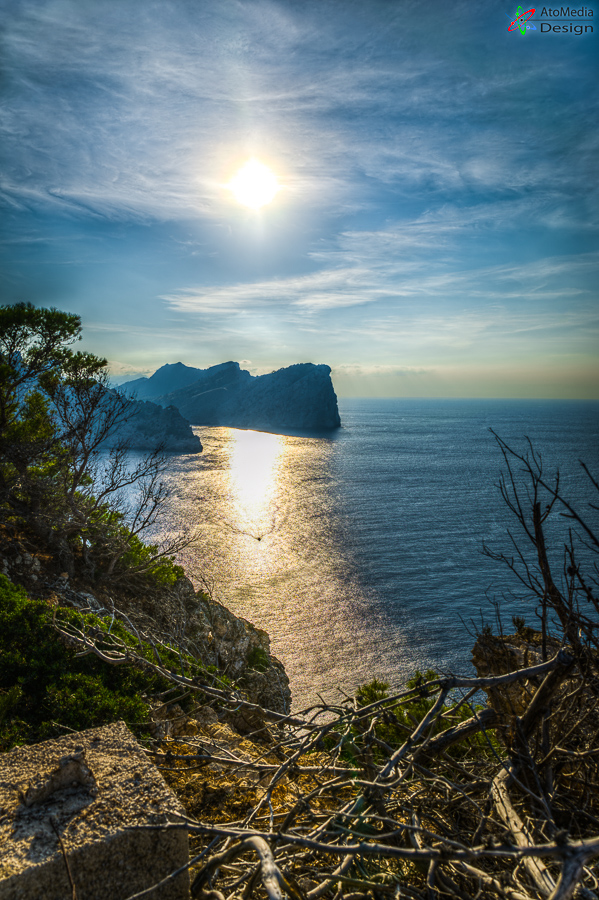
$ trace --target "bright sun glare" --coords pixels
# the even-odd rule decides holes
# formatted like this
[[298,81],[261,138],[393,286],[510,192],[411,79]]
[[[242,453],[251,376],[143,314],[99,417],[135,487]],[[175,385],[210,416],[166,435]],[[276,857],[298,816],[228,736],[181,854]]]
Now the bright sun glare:
[[251,159],[242,166],[230,182],[228,186],[238,202],[251,208],[257,209],[271,202],[279,189],[277,178],[269,168],[255,159]]

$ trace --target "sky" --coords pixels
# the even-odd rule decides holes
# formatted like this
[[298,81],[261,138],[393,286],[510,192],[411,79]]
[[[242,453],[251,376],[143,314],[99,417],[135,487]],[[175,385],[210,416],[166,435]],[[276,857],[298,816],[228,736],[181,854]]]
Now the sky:
[[[507,30],[517,11],[511,0],[425,0],[0,0],[0,302],[55,306],[82,316],[84,348],[107,358],[117,381],[150,374],[161,365],[178,361],[204,368],[233,358],[256,374],[299,362],[328,363],[339,396],[599,398],[599,177],[599,3],[564,7],[566,18],[549,15],[562,7],[537,7],[526,34]],[[228,186],[236,171],[252,157],[270,168],[281,188],[271,203],[256,211],[240,204]],[[578,36],[569,23],[593,26]]]

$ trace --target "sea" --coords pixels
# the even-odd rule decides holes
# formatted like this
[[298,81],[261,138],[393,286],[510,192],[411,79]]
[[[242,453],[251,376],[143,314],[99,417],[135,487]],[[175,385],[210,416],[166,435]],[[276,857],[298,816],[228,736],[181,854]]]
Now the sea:
[[[166,478],[171,494],[156,539],[185,530],[194,540],[179,556],[195,584],[270,635],[272,652],[284,663],[291,685],[295,711],[324,699],[335,702],[375,677],[397,687],[418,670],[472,674],[471,651],[478,632],[487,624],[511,632],[513,615],[536,625],[536,601],[507,567],[483,554],[483,544],[512,558],[517,547],[534,563],[527,540],[501,496],[499,482],[507,468],[493,431],[518,453],[536,453],[549,480],[559,468],[561,491],[579,510],[597,523],[597,492],[579,462],[584,461],[596,479],[599,474],[599,402],[584,401],[384,399],[346,399],[339,402],[342,427],[332,433],[275,434],[221,427],[194,427],[204,446],[202,454],[170,456]],[[559,582],[563,571],[563,546],[572,521],[561,516],[555,508],[547,525],[554,579]],[[515,478],[520,479],[522,464],[513,459]]]

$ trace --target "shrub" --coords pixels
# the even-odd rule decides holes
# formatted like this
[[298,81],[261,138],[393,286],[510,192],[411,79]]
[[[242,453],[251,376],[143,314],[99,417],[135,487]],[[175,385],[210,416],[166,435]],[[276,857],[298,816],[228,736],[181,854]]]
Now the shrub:
[[[0,749],[6,750],[17,744],[31,743],[64,733],[65,728],[79,730],[123,719],[141,736],[148,732],[144,725],[149,724],[149,706],[144,696],[171,686],[165,679],[132,666],[111,666],[92,655],[80,658],[60,640],[52,627],[53,610],[45,601],[29,599],[22,588],[16,587],[4,575],[0,575]],[[113,623],[113,631],[133,646],[138,642],[118,623]],[[76,623],[82,619],[76,610],[61,610],[61,619]],[[86,616],[90,621],[96,617]]]
[[[438,673],[431,669],[422,674],[418,669],[406,684],[406,689],[419,689],[419,695],[400,704],[391,701],[382,704],[382,711],[374,731],[376,737],[392,748],[400,747],[432,708],[438,695],[428,689],[426,684],[439,678]],[[472,707],[467,704],[461,705],[457,698],[447,706],[442,717],[436,717],[432,726],[431,736],[436,735],[472,717]],[[370,682],[360,687],[356,693],[357,706],[363,707],[375,702],[386,700],[389,696],[389,684],[375,678]],[[494,739],[479,733],[474,736],[459,742],[447,748],[447,753],[457,758],[470,751],[474,745],[482,754],[493,753]],[[484,707],[477,705],[474,709],[479,710]]]
[[260,646],[256,646],[250,650],[247,656],[247,661],[249,666],[256,671],[262,673],[266,672],[269,666],[269,660],[265,651]]

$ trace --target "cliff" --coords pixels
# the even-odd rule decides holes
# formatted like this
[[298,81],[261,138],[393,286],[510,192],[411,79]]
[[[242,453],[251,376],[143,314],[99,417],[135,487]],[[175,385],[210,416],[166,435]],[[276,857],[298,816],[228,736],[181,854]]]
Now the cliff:
[[[197,425],[216,425],[272,431],[283,430],[330,430],[340,426],[337,400],[330,376],[330,366],[309,363],[293,365],[262,376],[253,376],[233,361],[202,370],[179,365],[161,368],[149,379],[140,379],[124,387],[130,395],[150,397],[162,406],[175,406],[190,423]],[[167,393],[155,393],[165,384],[191,378],[193,373],[198,374],[194,381]]]
[[[0,622],[3,616],[11,621],[9,587],[2,576],[24,589],[34,606],[41,603],[41,635],[23,645],[22,654],[31,654],[31,660],[21,659],[25,671],[42,665],[39,661],[41,642],[52,640],[52,610],[61,618],[61,608],[84,610],[98,617],[114,615],[152,639],[173,644],[216,674],[224,676],[237,686],[251,702],[279,713],[289,713],[291,702],[289,682],[282,663],[271,653],[269,635],[243,618],[237,616],[203,591],[196,591],[189,578],[181,577],[171,586],[150,586],[141,578],[137,586],[133,580],[127,588],[90,581],[80,566],[71,579],[61,572],[60,563],[33,534],[5,532],[0,534]],[[0,699],[11,686],[9,666],[0,674]],[[252,730],[254,722],[242,720],[244,716],[229,714],[239,731]],[[0,658],[9,651],[5,644],[17,640],[7,632],[0,640]],[[50,658],[56,651],[47,651]]]
[[118,427],[107,442],[108,447],[119,441],[126,440],[131,450],[151,451],[160,446],[166,451],[176,453],[197,453],[203,451],[200,439],[194,435],[189,423],[174,406],[163,407],[149,401],[131,400],[127,420]]

